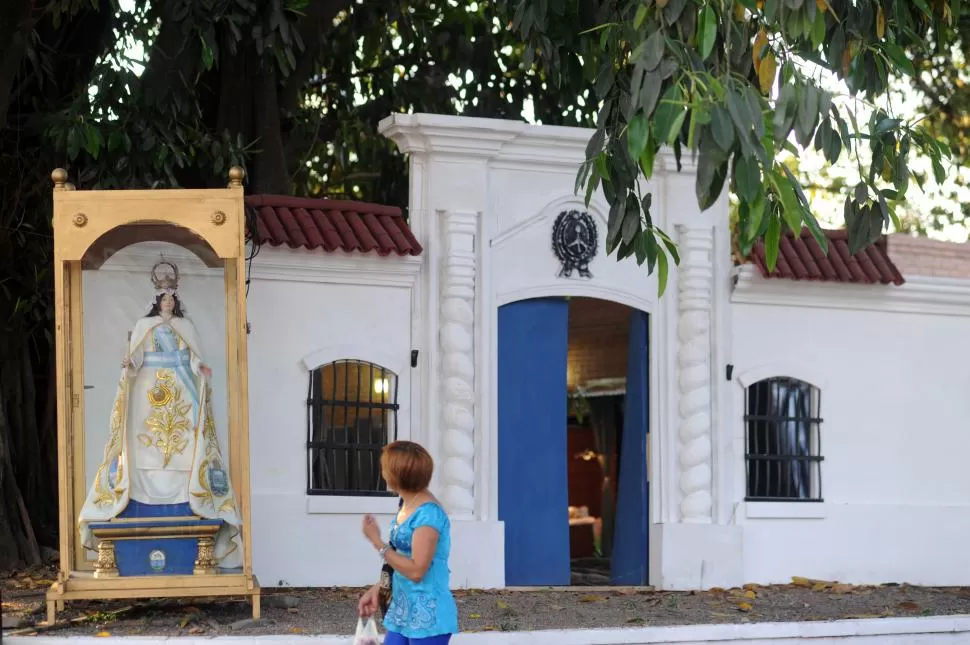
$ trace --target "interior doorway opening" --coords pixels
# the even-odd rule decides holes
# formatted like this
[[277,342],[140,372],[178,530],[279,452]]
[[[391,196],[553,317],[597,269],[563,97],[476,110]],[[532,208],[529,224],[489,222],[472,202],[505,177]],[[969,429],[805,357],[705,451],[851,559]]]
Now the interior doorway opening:
[[568,302],[567,407],[567,472],[570,557],[570,583],[575,586],[600,586],[616,584],[631,577],[613,567],[613,550],[616,534],[618,493],[624,445],[623,436],[627,389],[628,364],[631,340],[631,317],[638,312],[623,304],[588,298],[570,298]]
[[498,311],[498,398],[499,516],[505,527],[505,574],[507,586],[555,586],[646,585],[648,578],[648,484],[647,479],[649,338],[647,313],[620,304],[589,298],[544,298],[504,304]]

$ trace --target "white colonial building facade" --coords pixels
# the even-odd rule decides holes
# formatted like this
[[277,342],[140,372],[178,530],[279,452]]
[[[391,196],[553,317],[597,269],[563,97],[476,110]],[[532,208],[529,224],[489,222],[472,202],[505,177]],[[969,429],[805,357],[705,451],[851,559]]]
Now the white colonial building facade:
[[[970,469],[964,467],[970,451],[970,368],[970,254],[963,247],[892,236],[860,257],[849,256],[839,233],[830,233],[830,256],[820,256],[809,238],[785,238],[778,270],[767,277],[759,251],[738,267],[733,260],[726,197],[702,214],[694,196],[694,166],[663,154],[651,183],[656,224],[677,240],[682,258],[659,299],[656,279],[632,261],[617,262],[604,252],[608,206],[598,193],[587,207],[572,189],[590,131],[515,122],[425,115],[394,115],[380,129],[411,159],[409,213],[387,206],[269,196],[248,197],[258,252],[251,261],[248,292],[253,549],[255,572],[264,586],[364,585],[376,580],[380,561],[359,532],[362,513],[375,513],[388,522],[397,503],[383,488],[375,462],[381,446],[396,437],[426,444],[437,462],[434,489],[452,516],[452,582],[459,587],[570,585],[582,567],[599,561],[611,583],[692,589],[790,581],[792,575],[857,583],[970,584]],[[107,309],[126,321],[140,309],[137,269],[158,259],[159,248],[138,244],[112,257],[86,289],[86,310]],[[183,270],[184,299],[207,347],[221,348],[219,306],[208,306],[221,280],[190,255],[167,249]],[[118,368],[91,369],[86,410],[101,410]],[[115,352],[125,331],[107,324],[85,336],[87,356]]]

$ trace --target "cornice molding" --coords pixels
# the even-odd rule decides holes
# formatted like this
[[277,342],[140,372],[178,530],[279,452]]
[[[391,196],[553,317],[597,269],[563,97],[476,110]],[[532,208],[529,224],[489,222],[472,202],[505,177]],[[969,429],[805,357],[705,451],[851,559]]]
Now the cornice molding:
[[919,276],[906,276],[906,283],[900,286],[846,284],[763,278],[757,268],[752,265],[745,265],[735,269],[735,282],[731,298],[731,303],[826,308],[833,309],[959,316],[970,316],[970,280]]
[[[584,128],[529,124],[521,121],[427,114],[393,114],[382,120],[378,127],[378,132],[394,141],[402,153],[436,153],[481,158],[516,168],[521,163],[532,169],[539,169],[543,166],[578,165],[584,159],[586,145],[595,130]],[[676,161],[672,150],[663,149],[657,156],[656,167],[658,171],[676,172]],[[696,160],[688,153],[681,158],[682,171],[689,174],[696,172]]]

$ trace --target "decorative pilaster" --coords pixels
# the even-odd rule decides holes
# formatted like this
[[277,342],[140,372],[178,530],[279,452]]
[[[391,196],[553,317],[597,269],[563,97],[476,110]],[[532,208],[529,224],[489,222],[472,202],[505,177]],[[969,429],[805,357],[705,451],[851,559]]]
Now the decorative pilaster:
[[450,513],[459,517],[473,517],[475,513],[474,485],[475,481],[474,459],[475,407],[475,304],[476,266],[475,238],[478,216],[474,213],[446,212],[442,218],[443,236],[440,313],[440,349],[441,389],[440,393],[442,440],[441,444],[443,499]]
[[679,402],[678,437],[679,477],[681,521],[687,523],[707,523],[712,521],[712,370],[713,240],[713,230],[708,227],[678,226],[681,261],[678,274],[678,350],[677,355]]

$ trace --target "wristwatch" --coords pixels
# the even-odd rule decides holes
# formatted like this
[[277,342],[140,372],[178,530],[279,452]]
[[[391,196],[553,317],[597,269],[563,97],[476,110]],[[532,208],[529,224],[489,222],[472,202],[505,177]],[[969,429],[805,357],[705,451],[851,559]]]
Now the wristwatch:
[[379,554],[382,560],[385,559],[386,552],[391,548],[389,544],[384,544],[379,550]]

